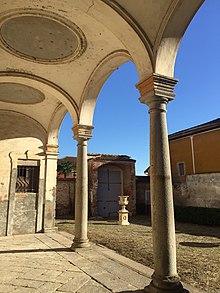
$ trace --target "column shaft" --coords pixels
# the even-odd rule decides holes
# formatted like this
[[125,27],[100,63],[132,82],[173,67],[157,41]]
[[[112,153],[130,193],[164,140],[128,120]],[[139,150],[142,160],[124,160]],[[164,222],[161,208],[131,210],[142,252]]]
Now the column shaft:
[[75,206],[75,237],[71,248],[74,250],[77,248],[85,248],[90,246],[87,234],[88,212],[88,173],[87,150],[87,141],[92,137],[91,133],[93,126],[83,125],[79,125],[79,124],[73,127],[74,134],[74,138],[78,141],[77,152],[77,172],[76,183]]
[[188,292],[182,288],[177,272],[176,265],[176,248],[175,233],[174,214],[170,158],[167,128],[166,113],[166,104],[174,98],[173,89],[177,81],[174,79],[155,74],[153,75],[137,85],[142,95],[140,101],[148,105],[150,109],[149,111],[150,115],[150,177],[151,199],[152,229],[153,244],[154,272],[151,284],[145,288],[145,291],[151,293],[162,293],[164,292],[175,293]]
[[152,217],[153,239],[155,274],[162,276],[173,276],[177,275],[176,264],[176,253],[175,230],[174,220],[173,199],[171,175],[170,160],[167,129],[166,118],[166,111],[161,109],[159,110],[150,110],[150,158],[151,162],[150,173],[150,180],[152,196]]
[[87,230],[88,208],[88,176],[87,153],[87,140],[81,138],[78,139],[77,162],[77,172],[76,187],[75,210],[75,230],[74,247],[87,247],[89,242],[87,235]]
[[165,288],[170,288],[171,292],[183,292],[182,289],[177,272],[176,265],[176,250],[175,229],[174,218],[173,199],[171,173],[169,147],[167,129],[165,104],[162,104],[156,108],[150,110],[150,158],[151,162],[150,167],[150,177],[152,212],[152,225],[153,247],[154,265],[155,269],[151,286],[146,288],[146,292],[164,292]]

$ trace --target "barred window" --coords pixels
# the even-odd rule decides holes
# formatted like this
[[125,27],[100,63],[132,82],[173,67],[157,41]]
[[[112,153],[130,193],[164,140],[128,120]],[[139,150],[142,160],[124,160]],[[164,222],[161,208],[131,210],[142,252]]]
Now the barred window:
[[39,178],[39,166],[18,166],[17,173],[16,188],[16,192],[19,193],[25,193],[29,192],[32,193],[36,193],[38,192]]

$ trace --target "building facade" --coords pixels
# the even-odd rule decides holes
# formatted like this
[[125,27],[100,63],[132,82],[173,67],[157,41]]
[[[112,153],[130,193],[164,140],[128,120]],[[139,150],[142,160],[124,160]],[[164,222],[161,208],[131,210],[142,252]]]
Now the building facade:
[[187,206],[209,208],[215,208],[220,209],[220,154],[219,150],[220,146],[220,118],[170,135],[169,136],[169,140],[173,183],[174,189],[174,197],[175,205],[180,206]]

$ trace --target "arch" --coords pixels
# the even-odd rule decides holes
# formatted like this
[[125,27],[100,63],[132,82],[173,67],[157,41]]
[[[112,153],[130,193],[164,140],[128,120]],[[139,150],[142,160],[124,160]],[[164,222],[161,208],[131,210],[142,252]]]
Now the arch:
[[153,46],[148,37],[141,27],[123,7],[115,1],[104,0],[94,3],[87,11],[87,13],[97,20],[110,30],[122,43],[125,48],[129,53],[136,67],[140,80],[144,79],[144,78],[152,73],[154,60],[153,51]]
[[58,145],[58,137],[61,123],[65,116],[67,112],[67,110],[65,106],[61,103],[60,103],[55,110],[52,117],[51,118],[48,129],[48,135],[47,144],[52,145]]
[[131,60],[131,57],[127,51],[123,50],[119,50],[111,53],[102,60],[93,71],[86,85],[82,96],[80,109],[79,124],[86,125],[92,125],[94,111],[98,95],[101,89],[105,82],[112,73],[120,66],[127,61]]
[[154,70],[157,73],[167,76],[174,77],[174,68],[179,46],[182,38],[188,26],[196,12],[200,7],[202,5],[202,1],[186,1],[174,0],[164,19],[161,24],[160,28],[158,32],[154,48],[155,63]]
[[8,72],[2,71],[4,72],[0,72],[0,83],[10,82],[15,83],[26,85],[30,87],[36,88],[44,93],[49,93],[54,97],[60,101],[68,110],[71,116],[73,121],[76,123],[78,122],[78,114],[79,110],[77,105],[73,98],[65,91],[57,85],[49,81],[38,76],[33,75],[28,73],[20,72]]

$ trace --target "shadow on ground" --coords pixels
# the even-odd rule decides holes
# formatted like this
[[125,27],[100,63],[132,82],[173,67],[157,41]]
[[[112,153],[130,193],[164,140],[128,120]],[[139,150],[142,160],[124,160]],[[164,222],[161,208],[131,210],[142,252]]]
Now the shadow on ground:
[[30,249],[26,250],[28,249],[22,250],[4,250],[0,251],[0,254],[6,254],[23,253],[36,253],[43,252],[41,253],[46,252],[69,252],[73,251],[69,248],[49,248],[47,249]]
[[115,292],[118,293],[143,293],[146,291],[140,290],[136,290],[134,291],[125,291]]
[[214,243],[198,242],[179,242],[180,245],[184,246],[193,247],[204,248],[208,248],[219,247],[220,245],[220,243]]

